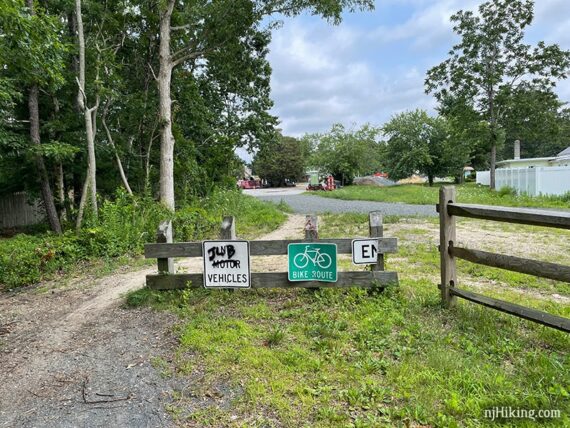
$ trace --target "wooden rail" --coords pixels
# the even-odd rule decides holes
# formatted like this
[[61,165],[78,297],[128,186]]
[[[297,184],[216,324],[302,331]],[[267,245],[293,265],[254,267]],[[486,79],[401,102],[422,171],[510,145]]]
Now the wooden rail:
[[[202,257],[202,244],[199,242],[182,242],[180,243],[156,243],[145,244],[145,258],[151,258],[178,257]],[[302,239],[290,240],[266,240],[250,241],[250,252],[251,256],[264,256],[283,255],[287,253],[287,244],[309,242],[316,242],[312,240]],[[379,249],[382,254],[387,253],[395,253],[397,250],[397,238],[379,238]],[[326,242],[337,244],[337,254],[351,254],[352,249],[351,246],[352,239],[327,239]]]
[[451,293],[457,296],[475,303],[510,314],[566,332],[570,332],[570,319],[553,315],[537,310],[497,299],[457,288],[452,288]]
[[457,288],[456,258],[463,259],[474,263],[542,277],[560,281],[570,282],[570,267],[553,263],[465,248],[455,245],[456,237],[456,226],[455,217],[459,216],[512,223],[570,229],[570,212],[550,211],[542,210],[462,204],[455,203],[456,193],[455,188],[445,186],[440,189],[438,210],[440,221],[440,252],[441,282],[440,286],[442,302],[445,307],[455,306],[457,297],[563,331],[570,332],[570,319],[561,317]]
[[[389,284],[394,284],[398,282],[397,272],[367,271],[354,271],[350,272],[338,272],[338,280],[334,283],[327,283],[312,281],[308,281],[288,282],[288,276],[287,272],[256,272],[252,273],[252,281],[251,288],[259,289],[260,288],[344,288],[357,286],[361,288],[372,288],[376,287],[381,288]],[[203,273],[192,273],[190,274],[162,275],[148,275],[146,279],[148,288],[163,290],[190,288],[201,288],[203,285]]]
[[478,264],[541,277],[564,282],[570,282],[570,266],[524,258],[500,254],[464,248],[460,247],[450,246],[449,251],[452,256]]
[[[299,281],[288,282],[288,272],[255,272],[251,274],[251,288],[343,288],[348,287],[381,288],[398,283],[398,276],[396,272],[384,272],[384,254],[397,252],[397,238],[383,238],[382,214],[378,212],[371,212],[369,216],[370,237],[378,240],[378,252],[377,263],[372,265],[369,270],[338,272],[336,282]],[[149,288],[160,290],[167,290],[202,287],[204,277],[202,273],[194,273],[176,274],[173,261],[175,257],[202,257],[203,248],[201,242],[190,242],[172,243],[172,226],[170,222],[163,222],[159,227],[157,235],[157,243],[145,244],[145,258],[158,258],[158,274],[147,275],[146,281]],[[317,217],[310,215],[305,218],[305,239],[287,240],[265,240],[249,241],[250,256],[264,256],[287,255],[289,244],[319,242],[337,244],[337,254],[352,254],[352,239],[333,239],[319,240]],[[236,240],[234,217],[224,217],[220,234],[220,239],[227,240]]]
[[[487,206],[483,205],[448,203],[447,208],[448,215],[488,220],[520,224],[549,227],[565,229],[570,229],[570,212],[533,209],[513,207]],[[436,206],[436,210],[439,212],[441,203]]]

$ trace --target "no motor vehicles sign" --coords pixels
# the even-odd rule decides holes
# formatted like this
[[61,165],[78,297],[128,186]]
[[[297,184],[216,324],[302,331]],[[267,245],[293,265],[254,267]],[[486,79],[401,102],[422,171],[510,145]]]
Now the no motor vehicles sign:
[[249,288],[251,284],[250,261],[249,242],[245,241],[203,241],[203,248],[204,274],[204,287],[209,288]]

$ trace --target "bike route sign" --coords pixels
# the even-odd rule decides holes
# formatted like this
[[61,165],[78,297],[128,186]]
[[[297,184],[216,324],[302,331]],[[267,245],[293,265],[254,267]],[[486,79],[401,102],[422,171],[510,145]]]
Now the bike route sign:
[[336,244],[324,243],[301,243],[297,244],[288,244],[288,281],[306,281],[337,282],[337,248]]

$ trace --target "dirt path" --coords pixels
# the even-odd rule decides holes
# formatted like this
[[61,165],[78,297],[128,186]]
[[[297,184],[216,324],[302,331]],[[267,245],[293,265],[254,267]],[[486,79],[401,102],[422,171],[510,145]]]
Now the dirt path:
[[[156,269],[146,269],[132,272],[119,273],[99,279],[81,278],[71,281],[65,289],[42,286],[20,292],[0,295],[0,427],[109,427],[118,426],[151,427],[171,426],[172,422],[165,408],[170,399],[172,391],[185,388],[176,377],[163,377],[152,363],[168,358],[176,343],[171,326],[178,321],[173,315],[148,309],[126,309],[121,306],[124,293],[144,286],[144,277]],[[303,216],[291,215],[282,227],[260,239],[281,239],[302,236]],[[189,259],[177,264],[178,269],[200,271],[201,264],[199,259]],[[278,265],[281,261],[265,258],[264,268]]]

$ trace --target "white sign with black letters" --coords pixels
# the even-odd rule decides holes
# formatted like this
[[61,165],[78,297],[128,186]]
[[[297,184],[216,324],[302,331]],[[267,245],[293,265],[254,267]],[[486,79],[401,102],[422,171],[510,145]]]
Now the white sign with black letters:
[[204,287],[209,288],[249,288],[251,283],[249,241],[233,241],[203,241],[204,281]]
[[352,241],[352,259],[353,263],[357,265],[366,264],[376,264],[378,256],[378,239],[356,239]]

